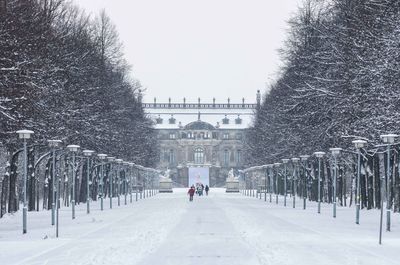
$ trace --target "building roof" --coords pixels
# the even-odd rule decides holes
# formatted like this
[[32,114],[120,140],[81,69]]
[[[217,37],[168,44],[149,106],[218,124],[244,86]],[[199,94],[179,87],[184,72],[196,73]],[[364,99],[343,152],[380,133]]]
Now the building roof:
[[[145,111],[155,123],[155,129],[175,129],[182,128],[192,123],[196,125],[196,121],[200,121],[208,124],[215,128],[226,129],[244,129],[248,128],[252,125],[255,109],[253,108],[206,108],[198,109],[176,108],[145,108]],[[162,119],[162,123],[156,123],[157,119]],[[222,121],[227,118],[228,124]]]
[[212,125],[206,122],[204,122],[200,120],[189,123],[185,127],[185,129],[188,130],[215,130],[215,127]]

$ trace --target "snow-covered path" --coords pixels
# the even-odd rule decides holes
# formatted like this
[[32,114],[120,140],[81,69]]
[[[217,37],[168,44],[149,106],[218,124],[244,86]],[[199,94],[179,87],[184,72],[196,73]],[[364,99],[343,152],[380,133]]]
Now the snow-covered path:
[[331,218],[331,205],[324,205],[321,215],[316,214],[315,204],[310,203],[305,211],[300,208],[293,209],[289,203],[287,207],[237,194],[226,194],[221,190],[215,190],[207,197],[195,197],[193,204],[187,201],[185,190],[175,190],[174,194],[159,194],[148,199],[101,212],[94,203],[91,215],[86,215],[84,205],[79,206],[76,220],[70,220],[70,211],[66,207],[61,214],[60,238],[54,238],[54,229],[49,226],[49,212],[29,213],[28,235],[21,235],[20,215],[8,216],[0,220],[0,260],[6,264],[138,264],[142,265],[153,264],[214,264],[238,264],[242,265],[277,264],[399,264],[398,251],[400,247],[400,215],[393,215],[392,233],[384,232],[384,243],[381,247],[377,244],[379,211],[361,211],[361,226],[354,225],[354,212],[352,208],[339,208],[337,219]]
[[253,249],[243,240],[240,232],[236,230],[232,222],[229,217],[225,212],[224,207],[233,205],[225,195],[220,193],[214,194],[207,197],[195,197],[193,204],[188,202],[186,207],[187,211],[181,219],[178,225],[172,230],[164,244],[151,255],[142,261],[140,265],[155,264],[159,264],[160,260],[164,264],[211,264],[215,265],[224,264],[240,265],[245,264],[259,264],[257,257],[257,251]]

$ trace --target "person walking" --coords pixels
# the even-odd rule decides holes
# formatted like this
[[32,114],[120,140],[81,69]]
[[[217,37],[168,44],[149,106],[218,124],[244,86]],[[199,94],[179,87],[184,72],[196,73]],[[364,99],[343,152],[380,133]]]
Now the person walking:
[[191,186],[188,192],[189,196],[189,201],[193,201],[193,197],[195,193],[195,189],[194,186]]
[[208,196],[209,188],[209,187],[207,184],[205,188],[206,196]]

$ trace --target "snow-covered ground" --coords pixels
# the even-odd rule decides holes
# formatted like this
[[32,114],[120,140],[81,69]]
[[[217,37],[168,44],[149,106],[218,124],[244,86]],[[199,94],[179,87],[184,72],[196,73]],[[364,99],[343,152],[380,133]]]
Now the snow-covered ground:
[[378,245],[379,210],[361,211],[360,226],[354,223],[354,208],[338,208],[337,219],[331,217],[331,205],[323,205],[321,214],[317,215],[316,204],[308,202],[306,211],[302,209],[301,201],[297,200],[297,209],[292,209],[289,199],[288,207],[283,207],[281,198],[278,205],[251,197],[246,197],[240,194],[227,194],[221,189],[213,189],[208,197],[196,197],[191,204],[186,197],[186,189],[176,189],[173,194],[157,194],[156,196],[118,207],[114,201],[114,209],[101,211],[95,202],[92,206],[92,213],[87,216],[84,205],[77,206],[76,220],[71,220],[71,209],[63,208],[61,212],[60,227],[60,238],[55,238],[55,230],[50,224],[50,212],[28,212],[28,234],[22,235],[21,218],[20,213],[0,219],[0,264],[7,264],[130,264],[152,265],[157,264],[211,264],[215,265],[222,264],[254,265],[261,264],[326,264],[399,264],[400,236],[400,214],[393,215],[392,232],[384,232],[383,245]]

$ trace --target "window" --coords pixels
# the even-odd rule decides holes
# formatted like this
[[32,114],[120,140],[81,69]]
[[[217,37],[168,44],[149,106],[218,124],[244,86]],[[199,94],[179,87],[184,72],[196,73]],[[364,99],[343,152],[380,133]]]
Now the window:
[[163,153],[163,161],[168,162],[169,162],[170,159],[168,150],[165,150],[164,148]]
[[204,150],[201,148],[196,148],[194,152],[194,160],[195,164],[203,164],[204,162]]
[[175,154],[173,149],[170,149],[169,152],[169,164],[171,165],[175,163]]
[[224,165],[227,166],[229,165],[229,150],[225,149],[224,152]]
[[240,164],[242,159],[242,156],[241,158],[242,154],[242,151],[241,150],[237,150],[236,160],[237,164]]
[[236,136],[237,141],[238,140],[242,140],[243,137],[241,133],[237,133]]
[[209,132],[205,132],[204,137],[204,139],[209,139],[210,137],[210,133]]
[[223,139],[226,140],[230,139],[229,138],[229,133],[224,133],[223,135]]
[[187,134],[183,132],[182,131],[181,137],[182,139],[186,139],[187,138]]
[[187,134],[187,138],[190,139],[195,139],[195,135],[196,137],[195,133],[192,132],[188,132]]
[[169,133],[169,139],[176,139],[176,134],[174,133]]
[[218,139],[218,133],[216,132],[212,132],[212,138],[214,139]]

